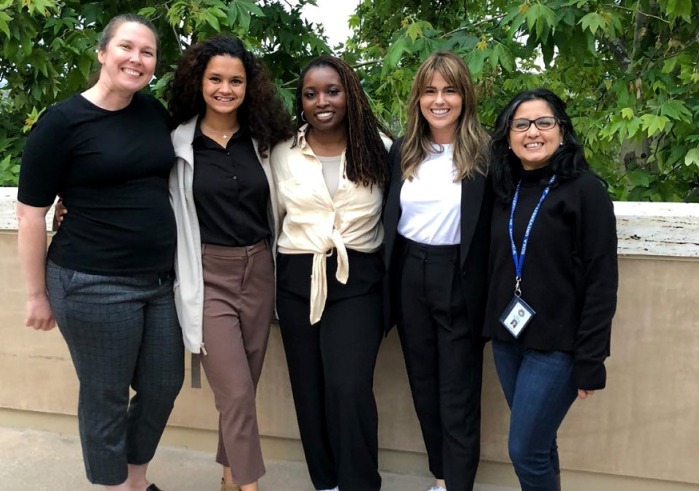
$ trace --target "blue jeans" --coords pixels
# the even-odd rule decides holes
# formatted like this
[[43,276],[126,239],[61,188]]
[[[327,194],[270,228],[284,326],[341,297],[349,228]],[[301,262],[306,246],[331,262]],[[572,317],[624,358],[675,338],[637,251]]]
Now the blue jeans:
[[[152,459],[184,378],[184,354],[182,336],[174,306],[172,275],[103,276],[72,271],[48,261],[46,271],[47,288],[52,309],[60,331],[68,346],[80,383],[78,407],[78,419],[85,466],[88,478],[91,483],[114,486],[125,482],[128,474],[127,464],[144,465]],[[129,387],[135,391],[129,400]]]
[[539,351],[525,348],[513,343],[493,340],[492,345],[496,369],[506,399],[511,411],[508,447],[510,456],[523,491],[557,491],[556,477],[560,472],[556,438],[557,431],[570,407],[577,397],[577,389],[573,377],[573,358],[571,354],[560,351]]

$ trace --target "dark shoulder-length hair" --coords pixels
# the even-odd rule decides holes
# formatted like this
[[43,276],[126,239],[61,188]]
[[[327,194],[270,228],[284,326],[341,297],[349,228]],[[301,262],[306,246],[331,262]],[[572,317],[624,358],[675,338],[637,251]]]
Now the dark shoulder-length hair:
[[[390,138],[391,134],[378,120],[372,112],[368,99],[354,70],[343,60],[334,56],[322,55],[312,60],[305,66],[300,74],[296,92],[295,107],[297,129],[304,125],[302,98],[304,78],[311,69],[323,67],[329,67],[337,72],[346,94],[346,110],[347,144],[345,154],[346,167],[345,171],[348,181],[366,186],[378,185],[382,187],[387,184],[390,176],[390,167],[388,159],[388,153],[381,137],[381,132]],[[295,137],[292,147],[297,143]]]
[[246,94],[243,102],[236,112],[240,125],[248,128],[252,137],[258,141],[258,150],[262,156],[266,156],[268,150],[277,143],[291,137],[293,130],[290,117],[281,99],[265,65],[244,47],[243,43],[235,37],[222,35],[213,37],[190,46],[181,58],[176,68],[175,72],[166,89],[166,97],[173,124],[178,125],[197,115],[204,115],[206,108],[202,93],[202,79],[209,61],[216,56],[228,56],[242,61],[246,75]]
[[557,176],[558,182],[579,176],[582,171],[589,171],[590,167],[585,157],[583,148],[576,135],[570,118],[566,111],[566,105],[561,98],[549,90],[541,88],[520,92],[507,104],[497,117],[491,137],[491,153],[490,170],[496,196],[506,202],[510,202],[522,168],[521,162],[509,147],[510,124],[517,109],[523,102],[541,100],[547,103],[557,121],[563,137],[562,145],[554,152],[549,161],[549,165]]

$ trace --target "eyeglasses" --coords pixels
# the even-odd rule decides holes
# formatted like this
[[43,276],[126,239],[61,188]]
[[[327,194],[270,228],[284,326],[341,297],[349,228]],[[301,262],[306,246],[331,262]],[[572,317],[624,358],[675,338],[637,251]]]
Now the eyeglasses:
[[515,132],[523,132],[528,130],[533,122],[537,129],[545,131],[554,128],[558,122],[557,118],[550,116],[542,117],[533,120],[522,118],[512,119],[509,124],[510,129]]

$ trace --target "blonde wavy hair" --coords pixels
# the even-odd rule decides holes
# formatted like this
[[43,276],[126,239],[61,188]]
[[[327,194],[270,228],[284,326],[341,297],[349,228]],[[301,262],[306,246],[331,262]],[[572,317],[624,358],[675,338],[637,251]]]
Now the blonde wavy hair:
[[401,169],[404,180],[412,180],[417,168],[433,150],[431,130],[420,108],[420,99],[426,89],[430,84],[435,73],[439,73],[457,92],[463,98],[462,110],[458,120],[453,143],[453,154],[454,164],[457,170],[455,182],[478,174],[485,175],[487,172],[489,156],[489,136],[481,126],[477,113],[477,103],[470,72],[461,58],[450,52],[437,52],[430,55],[419,67],[410,91],[407,110],[408,120],[405,137],[402,147]]

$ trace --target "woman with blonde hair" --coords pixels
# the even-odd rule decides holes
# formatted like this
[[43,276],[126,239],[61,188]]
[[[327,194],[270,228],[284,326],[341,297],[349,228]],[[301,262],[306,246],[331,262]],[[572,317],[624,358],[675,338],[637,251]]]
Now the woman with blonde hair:
[[385,250],[388,273],[385,285],[387,329],[397,323],[416,411],[427,450],[430,470],[437,480],[431,491],[463,491],[472,489],[479,460],[480,406],[483,343],[481,336],[485,302],[491,197],[487,177],[489,135],[481,128],[476,112],[476,99],[468,67],[454,53],[438,52],[429,56],[418,69],[408,100],[408,125],[406,135],[394,143],[389,156],[392,163],[392,173],[384,212]]
[[[124,14],[113,18],[105,27],[96,50],[100,68],[95,85],[46,109],[33,127],[25,146],[18,189],[19,248],[27,289],[26,325],[38,330],[51,330],[56,322],[69,350],[79,381],[78,420],[87,480],[110,491],[158,491],[158,487],[147,480],[146,473],[181,387],[184,374],[183,345],[173,297],[173,261],[177,239],[175,219],[168,197],[168,176],[175,160],[166,111],[155,98],[142,92],[154,75],[158,53],[158,34],[150,21],[138,15]],[[47,250],[45,216],[58,195],[70,210]]]

